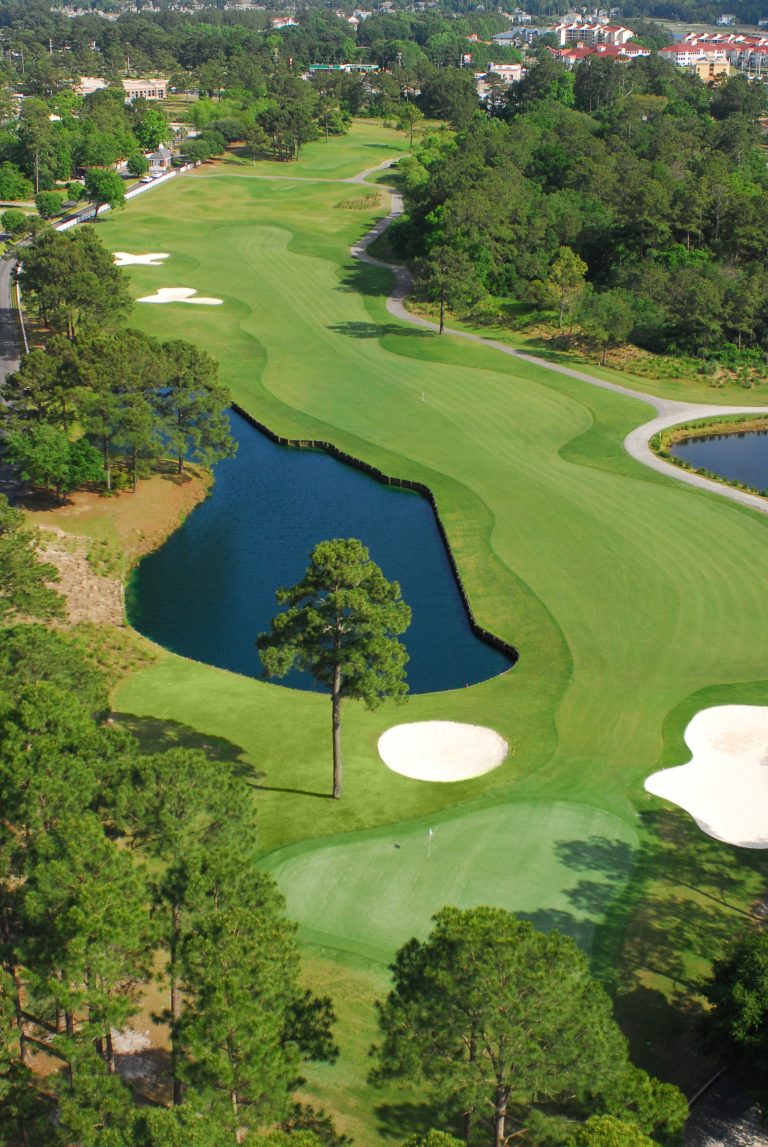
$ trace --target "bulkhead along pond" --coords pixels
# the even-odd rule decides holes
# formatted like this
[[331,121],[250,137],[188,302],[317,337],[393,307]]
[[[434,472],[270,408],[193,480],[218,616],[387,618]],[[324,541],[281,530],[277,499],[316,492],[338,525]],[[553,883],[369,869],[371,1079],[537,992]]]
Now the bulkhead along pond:
[[[126,596],[130,623],[143,634],[174,652],[218,667],[257,677],[262,671],[254,642],[278,610],[275,589],[297,583],[305,570],[311,549],[324,538],[361,538],[387,578],[398,580],[413,620],[403,639],[409,652],[408,679],[411,692],[441,691],[476,683],[505,671],[512,663],[509,657],[476,636],[471,628],[431,506],[421,494],[381,484],[368,475],[321,452],[279,446],[236,414],[231,414],[232,432],[239,445],[237,456],[217,464],[212,495],[194,511],[161,548],[143,559],[131,577]],[[310,676],[293,672],[281,683],[306,690],[314,687]]]
[[768,487],[768,431],[750,431],[701,436],[681,440],[670,447],[671,454],[695,468],[701,468],[731,481],[740,482],[757,491],[765,491]]

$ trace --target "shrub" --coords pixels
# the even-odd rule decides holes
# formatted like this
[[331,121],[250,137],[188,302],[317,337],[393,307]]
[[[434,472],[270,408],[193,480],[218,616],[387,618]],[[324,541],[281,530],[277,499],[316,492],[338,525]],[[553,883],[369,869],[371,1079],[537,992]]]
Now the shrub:
[[141,152],[137,152],[128,158],[126,166],[129,174],[135,177],[141,176],[147,173],[149,169],[149,161]]
[[8,162],[3,162],[0,166],[0,200],[31,200],[34,194],[33,184],[24,176],[16,165]]
[[44,219],[48,219],[61,213],[63,208],[64,196],[62,193],[55,191],[41,191],[36,197],[35,202],[39,215]]
[[25,213],[18,209],[9,209],[0,214],[0,223],[7,234],[14,239],[25,233],[28,229],[28,218]]

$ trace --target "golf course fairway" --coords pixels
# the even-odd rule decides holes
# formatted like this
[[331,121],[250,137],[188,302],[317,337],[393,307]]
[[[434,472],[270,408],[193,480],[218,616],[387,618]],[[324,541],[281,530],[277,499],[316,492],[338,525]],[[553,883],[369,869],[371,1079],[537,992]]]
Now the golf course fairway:
[[[428,931],[430,914],[444,903],[505,905],[544,927],[565,927],[592,952],[596,970],[613,989],[637,1062],[690,1087],[702,1070],[687,1045],[696,982],[765,882],[766,860],[703,837],[685,815],[642,790],[653,769],[687,760],[682,729],[703,704],[768,704],[768,524],[764,516],[646,469],[622,450],[626,433],[652,416],[648,405],[463,341],[395,322],[385,311],[390,272],[354,262],[348,250],[388,208],[386,190],[375,204],[360,197],[378,190],[341,181],[404,150],[402,137],[373,123],[355,124],[349,137],[308,145],[299,165],[251,164],[232,157],[159,187],[97,225],[111,250],[170,253],[161,265],[128,267],[135,298],[178,287],[223,300],[218,306],[137,305],[130,321],[153,336],[192,339],[220,359],[222,378],[239,404],[281,436],[324,439],[391,474],[424,482],[433,491],[478,622],[518,648],[520,661],[510,672],[471,688],[412,697],[404,709],[390,704],[372,713],[350,703],[344,713],[346,788],[341,802],[330,799],[330,703],[320,694],[300,693],[170,656],[126,680],[115,701],[121,717],[149,744],[200,744],[240,767],[258,805],[264,864],[275,873],[313,961],[342,996],[371,975],[385,989],[384,966],[402,939]],[[431,785],[392,774],[377,757],[377,739],[388,727],[402,721],[454,720],[493,728],[511,747],[503,766],[475,780]],[[339,1039],[357,1050],[357,1083],[327,1067],[310,1071],[308,1093],[332,1109],[340,1127],[367,1145],[402,1140],[411,1128],[389,1131],[361,1096],[373,1014],[343,1001]],[[424,857],[428,827],[435,828],[431,857]]]

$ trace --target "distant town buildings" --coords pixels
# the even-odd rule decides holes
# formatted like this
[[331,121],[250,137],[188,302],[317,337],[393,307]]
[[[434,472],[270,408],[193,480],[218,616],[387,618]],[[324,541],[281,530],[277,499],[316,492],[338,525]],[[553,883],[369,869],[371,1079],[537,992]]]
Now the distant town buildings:
[[[167,98],[167,79],[155,78],[153,79],[124,79],[122,83],[125,93],[126,101],[131,102],[139,97],[148,100],[159,100]],[[102,77],[82,76],[74,89],[77,94],[85,96],[108,87],[107,81]]]
[[549,29],[558,39],[558,44],[563,47],[569,44],[581,44],[588,46],[601,44],[610,45],[622,45],[631,40],[633,36],[632,30],[618,25],[604,24],[599,22],[593,23],[576,22],[562,22]]
[[585,59],[596,57],[613,58],[620,62],[627,62],[632,59],[651,55],[651,50],[639,44],[628,42],[624,44],[599,44],[569,46],[557,49],[550,48],[553,57],[570,69]]

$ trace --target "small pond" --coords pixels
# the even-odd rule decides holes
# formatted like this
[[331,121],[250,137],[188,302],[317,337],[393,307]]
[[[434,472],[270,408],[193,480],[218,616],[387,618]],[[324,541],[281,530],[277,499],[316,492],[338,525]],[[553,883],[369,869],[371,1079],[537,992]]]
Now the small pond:
[[745,431],[692,438],[678,442],[670,450],[671,454],[696,468],[702,468],[730,480],[741,482],[759,491],[768,489],[768,431]]
[[[128,617],[136,629],[165,647],[190,658],[247,675],[261,676],[261,668],[254,642],[278,610],[274,590],[301,580],[311,549],[324,538],[357,537],[363,541],[387,578],[399,580],[404,600],[412,607],[412,624],[403,639],[409,651],[408,679],[411,692],[442,691],[485,680],[510,668],[510,659],[474,635],[471,630],[432,510],[422,495],[385,485],[322,452],[280,447],[237,415],[231,415],[232,431],[239,444],[238,455],[216,465],[213,493],[158,550],[144,558],[131,577],[127,592]],[[283,683],[300,688],[313,689],[311,677],[293,672]]]

